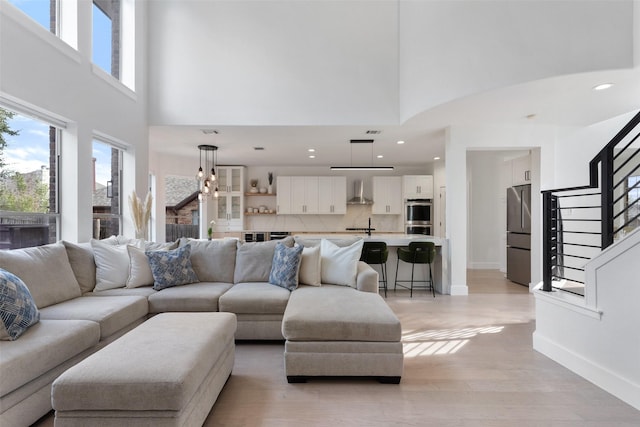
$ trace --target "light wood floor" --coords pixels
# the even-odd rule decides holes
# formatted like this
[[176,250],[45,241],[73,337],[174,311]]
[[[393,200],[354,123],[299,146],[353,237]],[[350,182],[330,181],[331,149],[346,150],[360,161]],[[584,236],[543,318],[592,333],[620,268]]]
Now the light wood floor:
[[[402,321],[405,349],[404,373],[400,385],[387,385],[364,379],[313,380],[305,384],[288,384],[284,375],[282,343],[237,343],[236,361],[233,373],[206,421],[206,426],[421,426],[506,426],[529,427],[640,426],[640,412],[607,393],[532,349],[532,334],[535,328],[534,299],[525,287],[506,281],[498,271],[469,271],[469,297],[457,297],[437,295],[435,299],[424,291],[415,292],[411,300],[407,291],[390,292],[387,301]],[[49,426],[53,424],[51,414],[38,425]]]

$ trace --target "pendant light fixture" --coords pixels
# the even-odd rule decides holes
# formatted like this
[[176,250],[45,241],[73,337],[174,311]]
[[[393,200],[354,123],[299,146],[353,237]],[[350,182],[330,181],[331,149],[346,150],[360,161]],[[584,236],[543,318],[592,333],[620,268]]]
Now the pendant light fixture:
[[[199,187],[198,200],[202,201],[205,198],[211,195],[216,199],[218,196],[218,186],[216,174],[217,156],[218,146],[203,144],[205,145],[198,145],[198,149],[200,150],[200,163],[196,178],[199,182]],[[202,161],[203,153],[204,151],[204,170]]]
[[[373,166],[373,139],[354,139],[350,140],[351,148],[351,166],[331,166],[329,169],[339,171],[387,171],[394,170],[394,166]],[[371,144],[371,166],[353,166],[353,148],[354,144]]]

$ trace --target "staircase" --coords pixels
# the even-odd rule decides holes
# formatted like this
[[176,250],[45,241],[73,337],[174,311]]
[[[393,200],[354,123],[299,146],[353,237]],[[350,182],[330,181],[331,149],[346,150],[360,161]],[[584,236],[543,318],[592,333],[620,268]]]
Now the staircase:
[[585,272],[585,264],[616,241],[621,239],[640,226],[640,115],[638,112],[589,163],[590,183],[584,186],[549,190],[543,191],[543,291],[549,292],[559,290],[584,296]]

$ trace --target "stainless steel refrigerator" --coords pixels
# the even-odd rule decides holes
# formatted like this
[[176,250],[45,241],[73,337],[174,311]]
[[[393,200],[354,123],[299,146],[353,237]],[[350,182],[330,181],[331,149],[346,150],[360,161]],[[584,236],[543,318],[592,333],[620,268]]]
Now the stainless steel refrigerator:
[[531,230],[531,185],[521,185],[512,187],[507,189],[507,278],[513,282],[528,286],[531,280],[531,258],[530,254]]

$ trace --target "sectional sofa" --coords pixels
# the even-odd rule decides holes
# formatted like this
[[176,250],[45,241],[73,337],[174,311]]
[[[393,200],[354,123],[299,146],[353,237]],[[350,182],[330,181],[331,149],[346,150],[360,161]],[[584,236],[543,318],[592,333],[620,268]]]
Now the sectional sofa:
[[[356,370],[350,375],[372,375],[398,382],[402,371],[402,355],[399,321],[378,294],[378,273],[366,264],[358,261],[357,242],[341,242],[325,243],[297,241],[295,246],[303,246],[293,287],[290,283],[274,284],[276,246],[294,248],[294,239],[290,237],[281,241],[246,243],[231,239],[209,241],[188,239],[162,245],[119,237],[79,244],[64,242],[38,247],[0,252],[0,268],[17,275],[26,285],[39,311],[40,320],[13,341],[0,341],[0,425],[28,425],[51,410],[51,383],[64,371],[158,313],[169,312],[231,312],[237,316],[236,340],[287,340],[287,345],[301,345],[304,351],[292,361],[290,383],[306,374],[297,367],[307,357],[316,358],[319,368],[309,371],[309,375],[333,375],[334,358],[328,363],[322,341],[340,341],[337,350],[341,357],[347,347],[352,354],[376,344],[366,343],[361,347],[345,344],[349,341],[388,341],[381,346],[392,346],[391,350],[375,348],[368,363],[351,362]],[[176,284],[159,283],[167,276],[170,282],[173,272],[155,272],[151,258],[159,257],[161,266],[174,266],[186,262],[196,277]],[[343,300],[360,311],[358,321],[324,313],[320,304],[325,295],[338,309]],[[306,312],[314,313],[311,330],[323,330],[327,324],[335,331],[334,337],[315,334],[304,328]],[[290,305],[292,293],[310,291],[308,297]],[[387,332],[370,335],[369,329],[377,330],[376,322],[386,325]],[[289,327],[282,323],[289,309],[291,320]],[[183,259],[162,257],[180,252]],[[348,369],[336,374],[349,375]],[[363,371],[360,365],[372,365]]]

